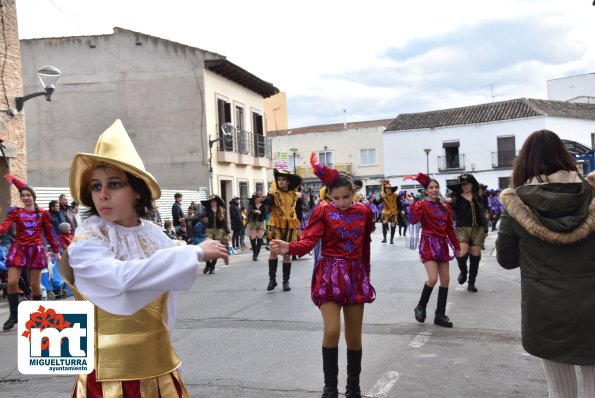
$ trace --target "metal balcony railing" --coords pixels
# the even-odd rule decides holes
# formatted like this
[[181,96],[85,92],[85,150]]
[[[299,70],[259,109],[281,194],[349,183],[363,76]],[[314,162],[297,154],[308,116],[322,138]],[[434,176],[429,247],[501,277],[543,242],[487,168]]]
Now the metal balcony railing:
[[518,155],[518,151],[514,150],[509,150],[503,151],[492,152],[492,168],[508,168],[512,167],[514,160]]
[[465,154],[459,154],[455,156],[438,156],[438,170],[441,172],[446,171],[450,171],[465,170]]
[[[220,132],[219,138],[222,138],[217,144],[218,151],[230,152],[234,152],[239,154],[272,159],[272,142],[271,138],[245,130],[240,130],[234,129],[231,139],[223,139],[222,133]],[[218,125],[216,130],[221,131],[220,126]]]
[[[304,178],[316,178],[312,171],[312,168],[309,166],[296,166],[296,174]],[[348,173],[352,173],[352,163],[342,163],[336,164],[328,164],[327,166],[334,168],[339,171],[347,172]]]

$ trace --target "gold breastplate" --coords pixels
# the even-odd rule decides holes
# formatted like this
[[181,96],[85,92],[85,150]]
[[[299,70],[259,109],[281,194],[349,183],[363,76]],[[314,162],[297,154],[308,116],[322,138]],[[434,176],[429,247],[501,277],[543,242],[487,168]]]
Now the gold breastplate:
[[[169,373],[179,367],[180,361],[172,346],[169,332],[166,322],[168,293],[165,293],[146,306],[130,316],[111,314],[95,306],[95,370],[98,381],[129,380],[137,380],[154,377]],[[77,300],[88,300],[74,286],[73,270],[68,263],[68,257],[66,251],[60,264],[60,271],[64,279],[68,284]]]

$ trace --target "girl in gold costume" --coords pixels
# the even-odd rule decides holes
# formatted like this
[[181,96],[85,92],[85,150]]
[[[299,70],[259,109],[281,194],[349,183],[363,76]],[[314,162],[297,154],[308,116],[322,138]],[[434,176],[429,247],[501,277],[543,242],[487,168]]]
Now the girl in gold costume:
[[90,216],[77,228],[74,239],[62,259],[60,267],[62,275],[72,289],[77,300],[89,300],[95,305],[95,360],[93,373],[77,375],[72,397],[132,398],[149,397],[190,397],[177,371],[181,363],[173,348],[170,333],[175,324],[178,292],[190,289],[197,276],[199,262],[220,258],[228,261],[226,248],[219,242],[210,239],[196,246],[181,244],[168,238],[157,225],[141,218],[151,206],[151,200],[159,199],[161,191],[155,179],[146,170],[121,122],[117,121],[99,137],[94,153],[77,153],[71,166],[70,183],[72,198],[90,208]]

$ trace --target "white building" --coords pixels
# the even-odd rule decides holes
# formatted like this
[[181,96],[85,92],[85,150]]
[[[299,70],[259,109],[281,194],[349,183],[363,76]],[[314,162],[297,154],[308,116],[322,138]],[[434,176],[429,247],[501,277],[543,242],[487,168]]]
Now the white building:
[[478,181],[492,188],[503,188],[509,185],[513,161],[527,136],[536,130],[547,129],[555,132],[563,139],[592,147],[595,141],[595,104],[579,103],[521,98],[507,101],[420,113],[401,114],[384,130],[384,162],[385,172],[393,184],[412,190],[417,187],[409,180],[403,180],[404,176],[414,175],[419,172],[428,172],[436,178],[443,188],[465,170],[474,174]]
[[310,164],[310,157],[312,152],[316,153],[320,161],[339,170],[347,172],[353,175],[355,179],[361,179],[364,184],[361,194],[367,194],[379,191],[381,182],[384,177],[384,152],[382,132],[394,120],[387,119],[381,120],[323,125],[297,128],[275,132],[269,131],[272,143],[273,153],[288,154],[288,170],[302,176],[304,180],[304,186],[309,186],[316,191],[323,185],[320,181],[312,172]]

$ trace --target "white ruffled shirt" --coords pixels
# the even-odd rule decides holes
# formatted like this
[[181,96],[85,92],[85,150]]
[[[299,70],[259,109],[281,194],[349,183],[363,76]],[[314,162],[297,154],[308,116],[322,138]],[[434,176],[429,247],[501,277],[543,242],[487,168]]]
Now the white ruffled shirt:
[[157,225],[142,219],[140,225],[133,227],[125,227],[104,220],[97,216],[92,216],[84,221],[77,229],[72,243],[68,249],[69,261],[74,273],[76,288],[94,304],[107,312],[120,315],[131,315],[145,306],[164,293],[169,291],[167,325],[171,332],[174,328],[177,312],[178,292],[190,289],[198,275],[197,270],[204,253],[200,247],[191,245],[185,246],[176,246],[176,242],[165,235]]

